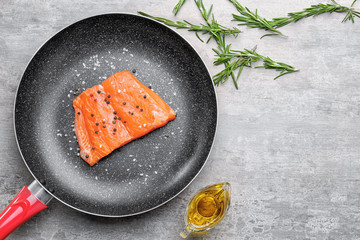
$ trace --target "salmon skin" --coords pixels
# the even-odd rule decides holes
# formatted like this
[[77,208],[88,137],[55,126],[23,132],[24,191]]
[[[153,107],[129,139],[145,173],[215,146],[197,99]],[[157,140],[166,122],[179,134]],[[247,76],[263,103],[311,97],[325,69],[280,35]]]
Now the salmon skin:
[[175,111],[171,108],[154,92],[139,81],[129,71],[123,71],[114,74],[100,84],[86,90],[73,100],[73,105],[75,112],[75,132],[80,149],[80,155],[82,159],[92,166],[116,149],[126,144],[131,141],[141,137],[152,131],[165,125],[176,117]]

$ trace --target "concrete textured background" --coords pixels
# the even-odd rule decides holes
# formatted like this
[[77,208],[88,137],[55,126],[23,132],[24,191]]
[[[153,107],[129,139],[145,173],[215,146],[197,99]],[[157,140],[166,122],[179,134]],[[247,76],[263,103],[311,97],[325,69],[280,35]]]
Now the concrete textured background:
[[[258,45],[258,52],[299,68],[300,72],[287,75],[275,81],[276,71],[261,69],[245,69],[239,81],[239,90],[235,90],[231,80],[217,88],[219,112],[219,122],[216,140],[208,162],[203,171],[189,187],[175,199],[163,206],[146,214],[128,218],[110,219],[91,216],[77,212],[54,200],[49,204],[49,209],[37,215],[14,232],[8,239],[178,239],[178,233],[183,227],[183,215],[188,199],[200,188],[209,184],[225,181],[232,183],[232,205],[228,215],[219,226],[209,232],[205,239],[360,239],[360,160],[360,90],[360,19],[354,24],[340,22],[345,15],[333,13],[304,20],[281,29],[287,37],[269,37],[259,40],[264,31],[242,27],[243,31],[236,40],[232,40],[234,48],[251,48]],[[26,0],[2,0],[0,10],[0,150],[0,209],[4,208],[23,185],[31,182],[32,178],[22,161],[16,145],[12,123],[12,111],[16,88],[26,64],[41,44],[62,28],[80,19],[102,13],[144,11],[154,15],[175,19],[170,11],[177,1],[84,0],[74,1]],[[243,0],[243,4],[251,9],[258,8],[260,14],[267,18],[283,16],[288,12],[299,10],[320,1]],[[176,30],[183,36],[199,51],[213,75],[221,68],[212,66],[214,43],[205,44],[200,42],[193,33],[182,30]],[[231,20],[231,13],[236,11],[228,1],[204,1],[207,6],[214,2],[214,12],[219,22],[226,25],[235,25]],[[178,19],[186,19],[194,23],[202,21],[193,1],[187,1],[178,15]],[[350,1],[338,1],[345,5],[350,5]]]

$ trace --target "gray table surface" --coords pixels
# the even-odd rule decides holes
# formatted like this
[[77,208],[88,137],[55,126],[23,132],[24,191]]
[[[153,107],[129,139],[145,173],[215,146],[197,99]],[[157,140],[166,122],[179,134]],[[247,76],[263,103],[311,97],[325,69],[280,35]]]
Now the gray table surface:
[[[128,218],[110,219],[91,216],[77,212],[54,200],[49,204],[49,208],[28,221],[11,235],[8,239],[178,239],[178,233],[183,227],[183,213],[188,200],[198,189],[212,183],[228,181],[232,184],[232,206],[224,221],[207,235],[205,239],[360,239],[360,136],[360,21],[354,24],[341,22],[344,14],[327,14],[286,26],[282,30],[287,37],[270,37],[259,40],[264,31],[242,27],[243,32],[233,44],[235,49],[251,48],[257,45],[258,51],[277,60],[292,64],[301,70],[297,73],[287,75],[275,81],[276,71],[261,69],[245,69],[239,81],[239,91],[235,89],[230,81],[217,88],[219,112],[218,132],[212,152],[204,169],[191,185],[175,199],[163,206],[143,215]],[[31,57],[41,44],[62,28],[85,17],[108,12],[135,12],[142,10],[155,15],[175,19],[170,11],[177,1],[84,0],[74,1],[26,0],[1,0],[0,15],[0,170],[0,209],[4,208],[23,185],[31,182],[32,178],[22,161],[16,143],[13,128],[13,103],[16,89],[23,71]],[[319,1],[246,0],[240,2],[252,9],[258,8],[262,15],[269,18],[299,10]],[[220,69],[212,65],[214,43],[203,44],[192,33],[182,30],[176,30],[197,48],[213,75]],[[235,25],[231,20],[231,13],[236,11],[227,0],[213,1],[218,22],[228,25]],[[179,19],[186,19],[195,23],[202,21],[193,1],[188,1],[178,15]],[[350,1],[338,1],[349,6]],[[205,1],[207,7],[212,1]]]

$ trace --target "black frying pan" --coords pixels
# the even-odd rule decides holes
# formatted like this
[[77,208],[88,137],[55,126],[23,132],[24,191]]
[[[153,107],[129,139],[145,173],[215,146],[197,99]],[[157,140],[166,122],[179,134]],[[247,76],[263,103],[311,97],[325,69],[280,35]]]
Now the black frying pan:
[[[209,154],[214,138],[217,122],[217,105],[214,87],[207,68],[197,53],[186,40],[167,27],[144,17],[126,14],[105,14],[84,19],[71,25],[58,33],[44,44],[31,60],[24,73],[18,88],[15,106],[15,128],[18,145],[24,161],[30,171],[42,188],[35,182],[30,190],[40,198],[44,197],[43,187],[54,197],[63,203],[77,210],[94,215],[113,217],[129,216],[149,211],[171,200],[189,185],[203,167]],[[154,131],[147,135],[116,150],[97,164],[91,167],[78,156],[78,147],[73,129],[74,113],[71,101],[76,97],[73,93],[76,88],[81,91],[100,83],[114,73],[123,70],[136,70],[135,76],[146,85],[152,87],[177,113],[176,119],[160,129]]]

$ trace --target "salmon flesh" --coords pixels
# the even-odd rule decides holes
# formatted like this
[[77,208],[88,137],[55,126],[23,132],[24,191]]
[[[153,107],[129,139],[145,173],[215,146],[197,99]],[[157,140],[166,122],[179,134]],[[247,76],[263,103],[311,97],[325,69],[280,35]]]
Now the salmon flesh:
[[73,105],[75,112],[75,132],[80,149],[80,155],[82,159],[92,166],[116,149],[126,144],[131,141],[141,137],[152,131],[165,125],[176,117],[175,111],[167,105],[164,100],[149,88],[144,85],[128,71],[123,71],[114,74],[100,84],[88,89],[80,94],[77,98],[73,100]]

